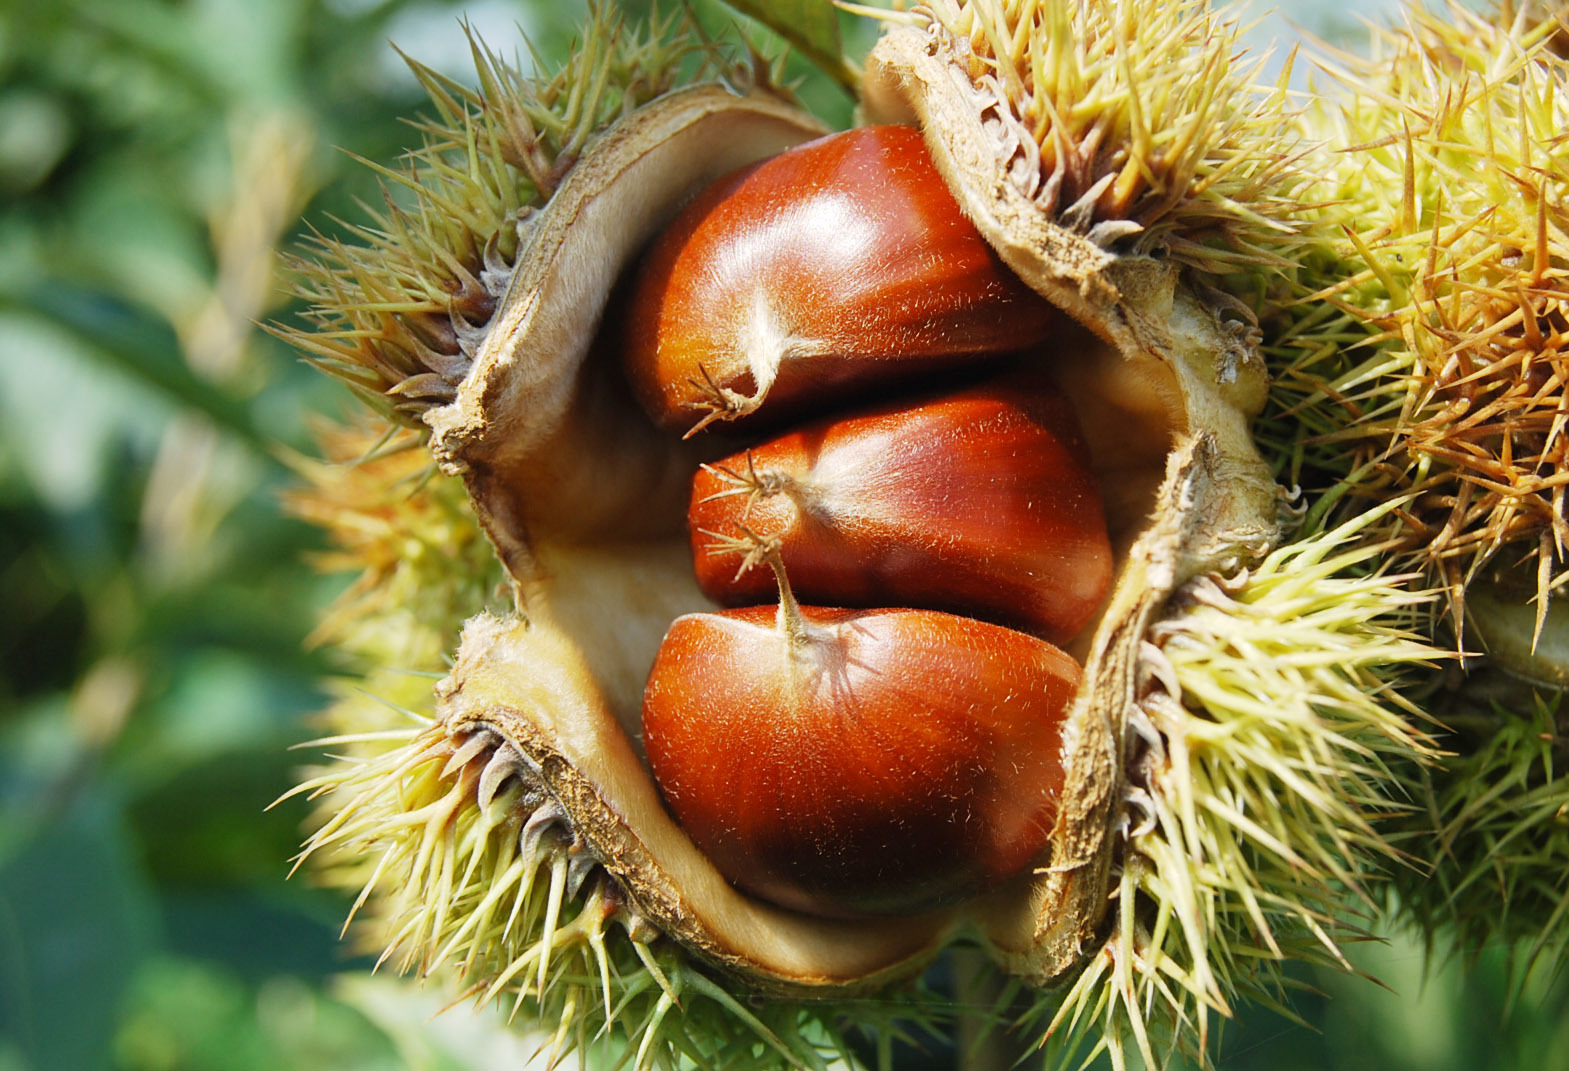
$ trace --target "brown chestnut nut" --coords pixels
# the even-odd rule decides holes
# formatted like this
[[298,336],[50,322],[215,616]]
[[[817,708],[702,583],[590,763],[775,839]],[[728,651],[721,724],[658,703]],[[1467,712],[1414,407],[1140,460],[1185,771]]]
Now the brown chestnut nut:
[[995,625],[934,611],[828,609],[797,606],[774,556],[783,596],[779,605],[682,616],[670,626],[644,693],[643,729],[649,762],[670,809],[701,851],[731,883],[763,899],[810,914],[842,917],[913,913],[964,897],[1021,872],[1038,860],[1051,831],[1062,784],[1061,727],[1081,670],[1069,656],[1039,639]]
[[851,416],[809,425],[702,469],[695,479],[689,515],[698,581],[706,595],[729,606],[751,605],[770,600],[774,581],[763,571],[736,573],[731,563],[701,551],[710,534],[730,535],[743,523],[780,542],[782,560],[798,596],[808,602],[857,607],[915,606],[971,615],[1030,630],[1055,643],[1064,643],[1085,628],[1109,590],[1114,564],[1099,493],[1073,410],[1045,376],[1011,376],[944,396],[886,405]]
[[1043,340],[1058,321],[1053,308],[1008,270],[961,211],[931,160],[918,130],[884,125],[830,135],[724,177],[698,195],[653,244],[636,273],[624,332],[628,374],[645,409],[666,430],[692,432],[716,419],[735,419],[755,411],[767,397],[772,413],[799,410],[802,397],[834,397],[868,383],[910,376],[986,354],[1016,350]]

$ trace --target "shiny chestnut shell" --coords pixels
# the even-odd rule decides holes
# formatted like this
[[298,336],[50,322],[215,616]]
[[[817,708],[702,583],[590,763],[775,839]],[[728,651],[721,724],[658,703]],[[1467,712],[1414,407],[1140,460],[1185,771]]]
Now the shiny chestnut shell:
[[884,405],[851,416],[817,422],[705,467],[696,476],[689,516],[698,581],[705,593],[728,606],[768,602],[775,582],[763,569],[736,573],[733,561],[706,551],[713,537],[733,534],[743,526],[780,542],[782,561],[797,595],[808,602],[857,607],[914,606],[967,614],[1028,629],[1057,644],[1083,630],[1108,593],[1114,562],[1098,488],[1072,407],[1046,376],[1016,374],[961,391]]
[[728,397],[726,419],[744,416],[764,403],[773,416],[795,413],[802,397],[824,398],[1041,342],[1060,321],[1052,308],[1011,273],[963,214],[933,164],[918,130],[883,125],[832,134],[731,174],[703,190],[656,240],[634,275],[625,328],[626,367],[639,399],[661,428],[686,432],[713,414],[716,394]]
[[700,850],[733,884],[764,899],[817,916],[905,914],[951,902],[1021,872],[1039,857],[1050,835],[1062,780],[1061,731],[1066,706],[1081,673],[1072,658],[1036,638],[986,623],[934,611],[801,608],[795,626],[771,605],[677,618],[661,647],[645,692],[643,726],[648,758],[668,805]]

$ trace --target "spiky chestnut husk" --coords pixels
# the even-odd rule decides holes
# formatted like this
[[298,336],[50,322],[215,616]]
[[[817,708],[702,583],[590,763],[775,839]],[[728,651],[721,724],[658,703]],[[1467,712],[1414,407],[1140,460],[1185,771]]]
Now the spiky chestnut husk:
[[439,670],[456,642],[462,621],[492,602],[504,576],[477,525],[461,483],[438,472],[418,435],[409,429],[384,427],[363,418],[358,424],[340,425],[320,420],[314,430],[323,458],[290,457],[290,462],[304,482],[284,497],[288,512],[323,529],[330,547],[313,558],[321,572],[358,572],[355,581],[337,597],[306,641],[349,654],[358,665],[390,666],[425,672]]
[[[311,844],[362,882],[382,939],[407,965],[462,962],[480,994],[508,993],[560,1027],[563,1048],[583,1044],[599,1011],[638,1038],[638,1063],[710,1058],[715,1046],[754,1062],[811,1061],[837,1037],[825,1007],[769,999],[756,1014],[711,978],[755,992],[834,994],[835,1003],[918,967],[960,920],[948,916],[855,935],[762,913],[721,885],[657,809],[627,736],[612,715],[642,688],[634,664],[676,610],[701,606],[654,541],[630,556],[608,541],[630,499],[653,520],[646,472],[618,503],[613,444],[592,442],[592,433],[641,434],[610,394],[594,395],[585,311],[600,307],[619,263],[655,220],[627,219],[621,193],[671,187],[669,202],[727,163],[686,149],[738,141],[709,134],[765,130],[747,146],[809,136],[817,128],[768,93],[673,91],[627,117],[550,176],[554,196],[509,238],[508,198],[536,192],[513,116],[529,114],[541,96],[479,48],[483,90],[467,96],[430,76],[444,116],[421,160],[441,180],[411,261],[394,235],[425,215],[392,208],[376,254],[326,243],[314,286],[336,337],[304,342],[368,389],[390,391],[433,428],[437,458],[464,478],[517,592],[521,617],[473,620],[433,720],[356,744],[366,757],[333,763],[310,784],[333,812]],[[1021,276],[1088,326],[1084,361],[1061,370],[1089,423],[1119,432],[1090,443],[1108,484],[1123,583],[1087,649],[1091,685],[1076,704],[1069,763],[1075,782],[1040,879],[965,908],[996,960],[1033,986],[1139,947],[1136,928],[1103,921],[1111,901],[1132,908],[1122,841],[1137,830],[1143,776],[1123,772],[1139,728],[1143,640],[1177,589],[1199,576],[1232,574],[1275,538],[1275,497],[1248,440],[1245,419],[1263,395],[1247,324],[1218,316],[1208,301],[1236,307],[1189,274],[1270,268],[1296,240],[1271,214],[1290,192],[1276,96],[1253,98],[1232,61],[1236,33],[1193,3],[1150,13],[1098,2],[1049,13],[981,3],[909,18],[891,31],[871,64],[869,111],[923,118],[929,145],[954,192]],[[1189,928],[1177,953],[1124,957],[1120,972],[1079,974],[1078,999],[1115,1010],[1137,988],[1216,1008],[1253,973],[1256,946],[1284,955],[1263,907],[1249,870],[1234,866],[1212,895],[1240,907],[1213,923],[1179,898],[1183,889],[1218,887],[1182,845],[1145,903]],[[1299,868],[1301,837],[1338,861],[1337,811],[1304,807],[1227,854],[1265,872],[1275,851],[1308,899],[1357,871],[1350,863]],[[1380,648],[1373,620],[1401,603],[1375,585],[1350,620],[1282,629],[1290,643],[1369,644],[1372,663],[1412,657],[1408,648]],[[1288,760],[1247,778],[1220,733],[1209,743],[1216,763],[1255,789],[1266,814],[1304,791]],[[1326,767],[1358,776],[1354,749],[1337,750],[1334,730],[1310,723],[1293,736]],[[1225,810],[1195,788],[1192,843],[1234,846]],[[472,332],[463,302],[471,278],[502,303]],[[489,207],[457,214],[457,258],[439,255],[447,199]],[[553,936],[603,888],[606,892],[563,954]],[[660,1029],[677,999],[703,1035]],[[527,875],[549,871],[549,895],[521,894]],[[624,611],[607,631],[592,611],[609,604]],[[601,971],[592,933],[616,948]],[[1059,196],[1067,180],[1087,182],[1071,202]],[[1141,442],[1124,434],[1137,417],[1149,430]],[[1365,712],[1348,740],[1380,722]],[[1378,800],[1382,783],[1372,769],[1365,793]],[[579,479],[562,495],[555,477]]]
[[[1414,496],[1367,535],[1392,544],[1397,567],[1417,570],[1447,593],[1428,629],[1443,642],[1476,654],[1420,693],[1423,706],[1455,727],[1440,743],[1454,755],[1439,766],[1412,772],[1414,810],[1389,830],[1417,866],[1398,875],[1396,907],[1429,934],[1447,925],[1467,948],[1521,939],[1561,960],[1562,944],[1547,938],[1562,921],[1563,846],[1551,814],[1569,798],[1539,703],[1554,706],[1567,677],[1555,596],[1564,576],[1564,362],[1569,353],[1569,202],[1565,202],[1569,69],[1558,43],[1564,25],[1562,5],[1508,5],[1484,15],[1451,4],[1431,12],[1413,6],[1401,26],[1377,32],[1372,58],[1333,57],[1330,72],[1354,93],[1325,97],[1306,117],[1324,146],[1313,167],[1326,177],[1320,223],[1325,240],[1303,274],[1325,300],[1300,305],[1276,352],[1279,467],[1313,486],[1342,481],[1318,508],[1330,516],[1397,493]],[[1497,688],[1503,671],[1535,684]]]
[[[631,410],[610,421],[583,408],[599,404],[583,310],[603,307],[616,266],[626,262],[660,211],[683,197],[701,164],[694,146],[759,144],[737,134],[786,122],[776,107],[694,88],[659,100],[608,132],[597,153],[585,157],[537,217],[510,291],[519,300],[501,310],[453,404],[428,412],[436,456],[465,476],[480,516],[519,587],[529,628],[472,630],[448,690],[447,719],[506,724],[501,732],[563,759],[561,792],[576,795],[579,826],[659,925],[722,965],[786,988],[852,984],[900,969],[943,941],[967,911],[850,932],[789,919],[729,891],[660,808],[624,730],[637,717],[640,678],[674,610],[703,607],[687,572],[659,562],[659,543],[581,552],[585,536],[624,536],[628,516],[656,530],[663,515],[678,529],[684,501],[666,502],[660,486],[616,461],[624,448],[604,437],[638,432]],[[1012,968],[1043,982],[1072,968],[1104,910],[1110,861],[1107,838],[1118,794],[1124,694],[1131,692],[1131,648],[1175,583],[1201,570],[1233,568],[1274,537],[1276,498],[1247,437],[1246,416],[1262,399],[1260,367],[1244,337],[1183,288],[1171,260],[1111,251],[1056,223],[1004,177],[1016,145],[989,143],[976,97],[952,93],[952,33],[938,25],[929,32],[892,28],[868,64],[868,105],[920,116],[933,159],[980,230],[1028,284],[1102,333],[1053,355],[1053,371],[1086,420],[1098,474],[1119,493],[1106,505],[1114,544],[1123,555],[1121,582],[1095,632],[1082,638],[1087,683],[1073,701],[1066,738],[1068,777],[1051,850],[1054,863],[1040,878],[985,899],[976,909],[982,927]],[[560,516],[562,477],[589,482],[604,522],[597,533],[578,515]],[[508,701],[515,669],[531,657],[556,665],[546,693]],[[573,277],[553,269],[591,257],[606,266]],[[679,471],[670,446],[649,462]],[[608,620],[601,607],[614,596],[623,612]],[[715,136],[713,122],[729,123],[728,137]]]
[[1386,574],[1365,536],[1391,504],[1329,529],[1304,529],[1252,569],[1224,581],[1202,576],[1181,587],[1141,650],[1139,696],[1129,757],[1130,786],[1113,924],[1099,951],[1057,1006],[1043,1002],[1025,1016],[1065,1047],[1064,1066],[1086,1044],[1122,1068],[1131,1049],[1149,1066],[1161,1066],[1174,1048],[1202,1051],[1214,1017],[1229,1017],[1240,1000],[1283,1007],[1285,962],[1295,960],[1349,969],[1338,945],[1359,933],[1347,910],[1369,916],[1391,860],[1384,823],[1409,811],[1390,769],[1435,756],[1418,711],[1395,687],[1440,654],[1419,636],[1429,596],[1408,590],[1408,578]]
[[1557,600],[1540,622],[1531,601],[1535,572],[1491,569],[1470,584],[1467,594],[1470,641],[1488,653],[1455,666],[1423,691],[1422,701],[1446,730],[1439,740],[1447,753],[1442,763],[1424,769],[1413,794],[1417,808],[1389,828],[1390,837],[1421,866],[1397,873],[1391,907],[1397,920],[1414,924],[1432,946],[1449,942],[1464,957],[1503,945],[1515,963],[1511,981],[1523,989],[1534,973],[1554,977],[1569,961],[1569,786],[1569,719],[1562,699],[1569,680],[1569,608]]
[[1569,122],[1569,63],[1548,47],[1557,23],[1522,10],[1504,23],[1451,3],[1436,14],[1412,7],[1401,28],[1378,31],[1369,59],[1337,54],[1325,63],[1348,92],[1323,96],[1306,121],[1322,148],[1311,160],[1325,181],[1313,194],[1327,206],[1323,220],[1340,238],[1313,267],[1322,302],[1301,305],[1303,316],[1281,348],[1284,416],[1313,432],[1305,479],[1349,478],[1350,494],[1364,502],[1411,494],[1411,501],[1370,536],[1397,540],[1403,568],[1417,568],[1448,590],[1454,640],[1463,646],[1465,589],[1491,564],[1527,557],[1536,565],[1539,614],[1561,582],[1566,546],[1564,384],[1569,375],[1569,205],[1563,194],[1569,147],[1562,134]]
[[1569,849],[1569,717],[1561,689],[1532,686],[1501,670],[1482,670],[1433,704],[1438,717],[1454,731],[1443,743],[1457,754],[1427,771],[1419,799],[1422,806],[1390,832],[1432,866],[1397,873],[1397,907],[1431,942],[1441,935],[1451,937],[1462,956],[1503,944],[1517,960],[1516,981],[1523,983],[1533,968],[1551,977],[1569,963]]

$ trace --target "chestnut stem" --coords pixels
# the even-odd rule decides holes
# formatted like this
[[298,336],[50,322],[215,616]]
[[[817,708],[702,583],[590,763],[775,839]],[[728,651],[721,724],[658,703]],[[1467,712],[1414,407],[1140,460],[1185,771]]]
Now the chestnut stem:
[[773,571],[779,590],[780,599],[777,621],[779,628],[785,632],[793,646],[803,645],[809,640],[811,629],[793,593],[782,559],[782,544],[777,536],[764,537],[745,524],[737,524],[740,536],[729,536],[703,529],[704,534],[714,537],[715,541],[707,547],[711,553],[738,554],[742,556],[737,572],[737,576],[765,561]]
[[777,618],[778,627],[786,632],[793,646],[799,646],[807,642],[809,635],[808,625],[793,594],[777,542],[768,553],[765,560],[774,573],[779,589],[780,600]]
[[[1038,1050],[1023,1032],[1000,1028],[991,1010],[997,1006],[1004,987],[989,959],[976,948],[956,948],[950,954],[957,992],[961,996],[955,1034],[957,1049],[957,1071],[1007,1071],[1026,1067],[1032,1055],[1038,1055]],[[1022,1008],[1012,1007],[1009,1012],[1022,1013]],[[1046,1067],[1044,1059],[1035,1066]]]

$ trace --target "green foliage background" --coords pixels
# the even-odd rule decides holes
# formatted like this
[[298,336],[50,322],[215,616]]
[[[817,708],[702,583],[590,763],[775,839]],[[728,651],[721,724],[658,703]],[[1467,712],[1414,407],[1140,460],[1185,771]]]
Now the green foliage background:
[[[378,193],[371,175],[338,149],[386,162],[414,138],[398,120],[421,104],[386,41],[463,77],[461,6],[433,0],[5,0],[0,3],[0,796],[0,1071],[522,1067],[533,1047],[466,1009],[429,1021],[437,1008],[414,989],[368,973],[337,940],[346,903],[285,874],[306,814],[300,802],[264,809],[289,786],[331,663],[302,640],[344,578],[320,578],[306,562],[317,537],[279,509],[290,450],[310,451],[309,413],[349,414],[356,404],[256,326],[288,312],[275,255],[299,241],[301,218],[327,231]],[[1354,977],[1307,977],[1296,1010],[1319,1031],[1257,1009],[1221,1040],[1220,1068],[1569,1068],[1569,996],[1561,980],[1512,976],[1506,949],[1427,961],[1419,938],[1397,934],[1359,951],[1358,964],[1390,985],[1386,991]],[[469,3],[479,31],[499,45],[521,24],[545,56],[570,48],[576,5]],[[952,1067],[953,1052],[937,1042],[900,1056],[902,1067]],[[807,98],[841,123],[849,110],[834,86],[818,79]]]

